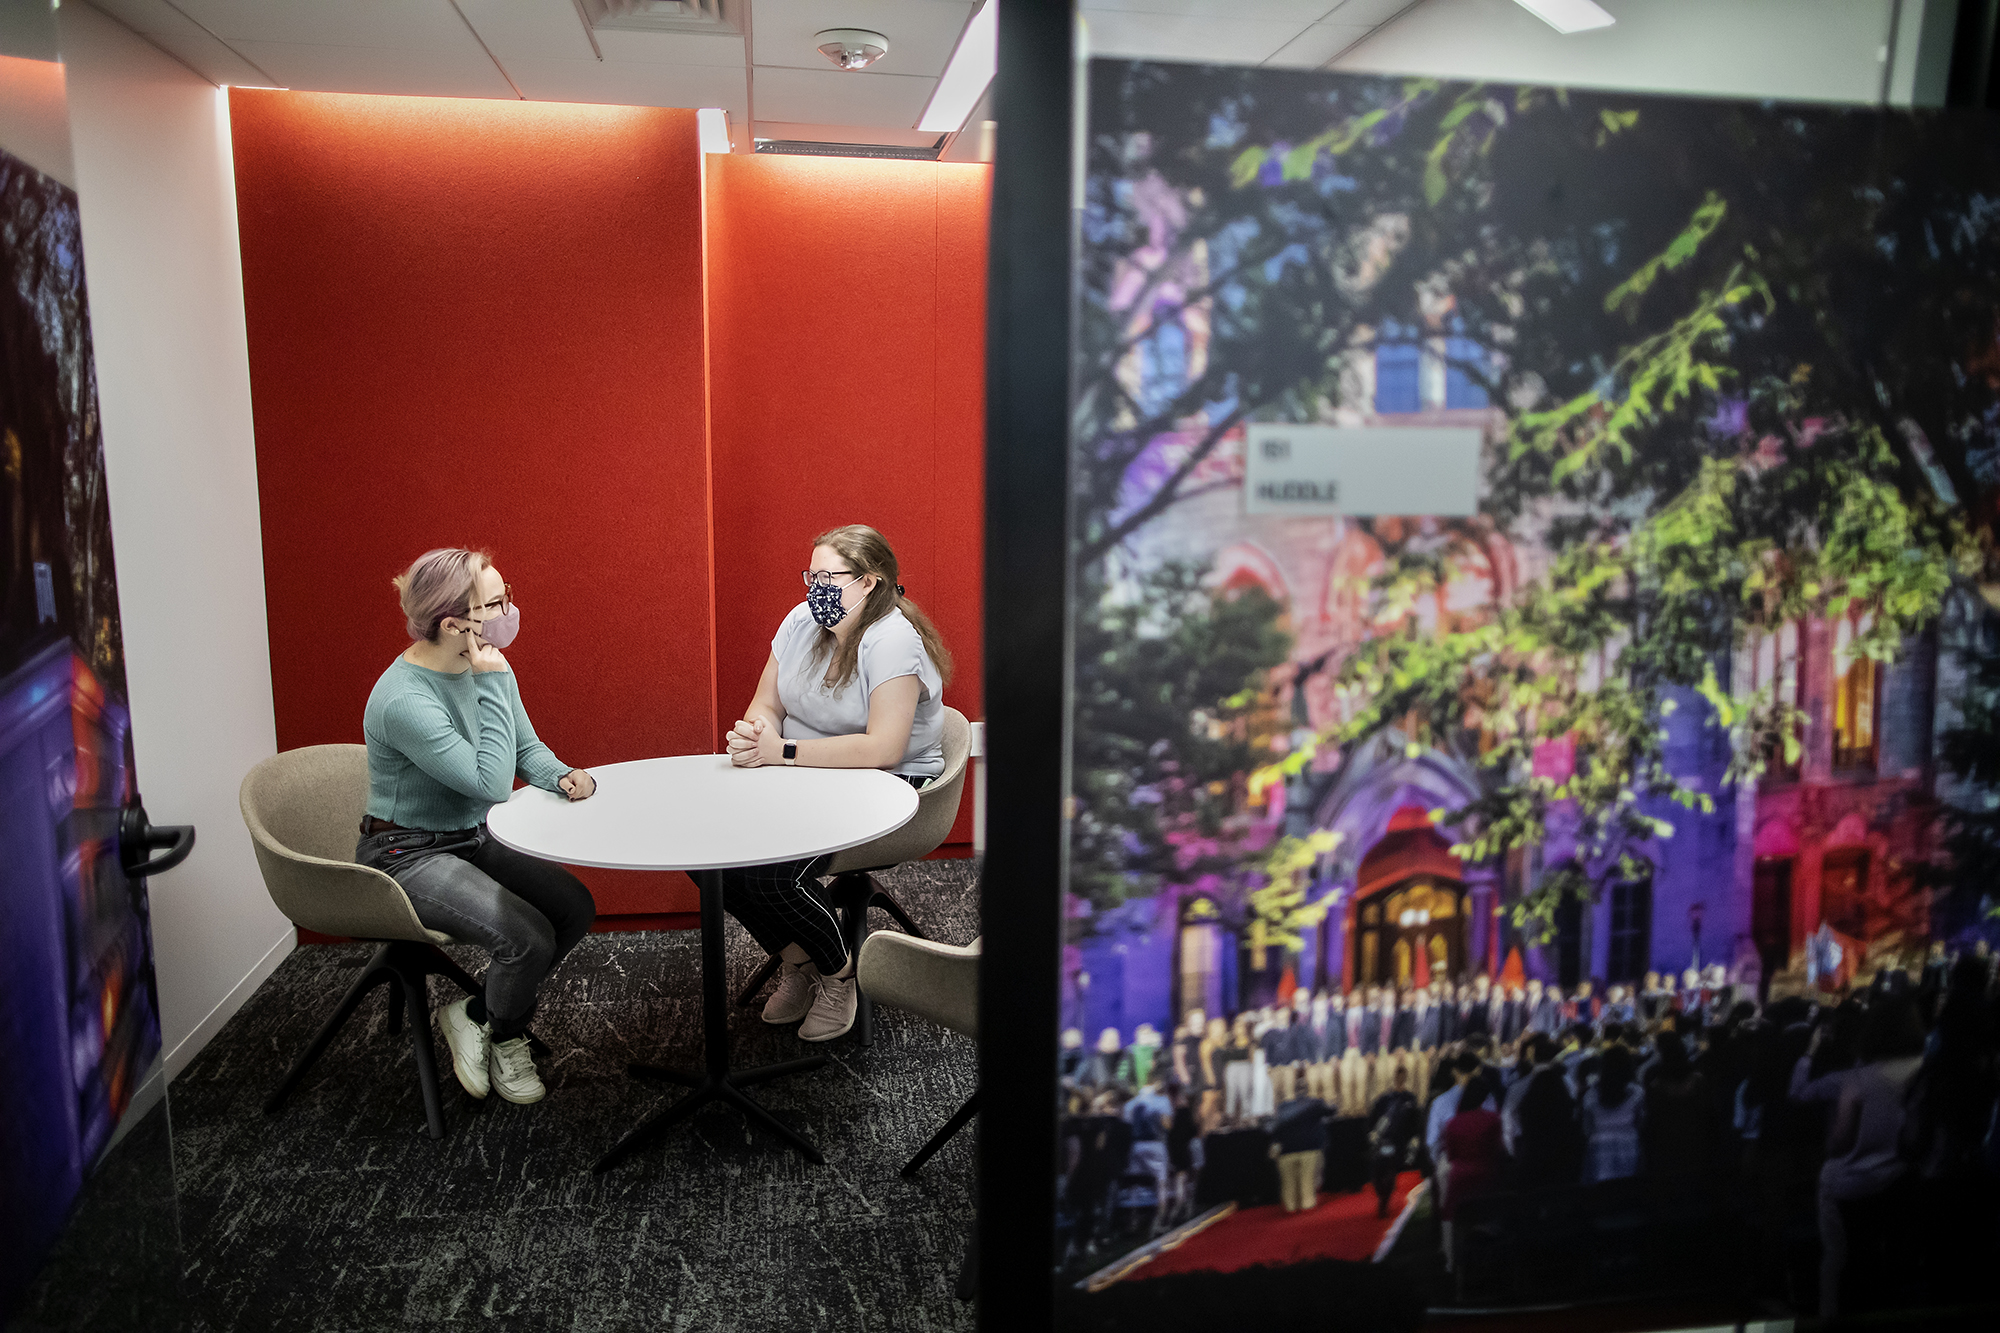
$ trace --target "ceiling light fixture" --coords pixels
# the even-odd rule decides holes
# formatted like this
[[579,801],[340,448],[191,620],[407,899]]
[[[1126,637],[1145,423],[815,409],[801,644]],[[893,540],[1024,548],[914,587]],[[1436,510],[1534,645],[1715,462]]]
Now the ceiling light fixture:
[[1566,34],[1612,26],[1616,19],[1592,0],[1514,0],[1521,6],[1561,33]]
[[998,0],[988,0],[968,22],[916,128],[922,131],[952,133],[960,130],[992,81],[997,67],[997,20]]
[[882,58],[889,51],[889,38],[879,33],[867,30],[839,28],[821,31],[815,34],[814,41],[819,52],[840,69],[846,71],[856,71],[866,68]]

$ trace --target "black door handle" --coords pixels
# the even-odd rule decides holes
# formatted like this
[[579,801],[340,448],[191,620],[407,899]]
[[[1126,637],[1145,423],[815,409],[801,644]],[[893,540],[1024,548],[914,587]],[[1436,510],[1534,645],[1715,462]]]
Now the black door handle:
[[[155,826],[151,824],[142,804],[135,804],[122,811],[120,826],[120,864],[127,876],[136,879],[158,874],[177,866],[186,859],[194,847],[196,834],[194,826]],[[158,858],[148,860],[150,852],[162,848],[167,849]]]

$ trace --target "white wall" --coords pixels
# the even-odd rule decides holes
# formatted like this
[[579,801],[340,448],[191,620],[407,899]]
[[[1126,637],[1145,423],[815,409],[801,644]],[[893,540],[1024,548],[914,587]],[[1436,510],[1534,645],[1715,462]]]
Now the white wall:
[[[1597,0],[1617,21],[1610,27],[1565,36],[1511,0],[1425,0],[1344,54],[1332,67],[1344,70],[1745,97],[1877,104],[1882,98],[1894,0]],[[1920,0],[1905,0],[1905,43]],[[1900,90],[1908,98],[1908,74]]]
[[293,932],[265,893],[236,800],[241,777],[275,748],[249,375],[227,106],[223,92],[93,8],[73,0],[60,13],[139,781],[153,822],[197,826],[197,849],[184,865],[149,882],[168,1078],[177,1074],[292,948]]

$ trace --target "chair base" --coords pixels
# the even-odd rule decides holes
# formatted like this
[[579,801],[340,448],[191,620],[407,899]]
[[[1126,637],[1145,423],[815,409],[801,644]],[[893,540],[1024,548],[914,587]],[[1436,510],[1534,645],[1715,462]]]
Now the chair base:
[[434,945],[400,940],[381,943],[336,1008],[263,1106],[266,1115],[276,1114],[370,992],[382,984],[389,987],[388,1031],[395,1035],[403,1027],[406,1008],[410,1017],[410,1038],[424,1100],[428,1135],[434,1140],[444,1137],[444,1122],[437,1066],[431,1036],[427,981],[434,974],[449,979],[469,995],[480,993],[481,985]]
[[946,1124],[938,1130],[901,1170],[900,1174],[905,1178],[911,1178],[922,1168],[924,1164],[967,1124],[977,1112],[979,1094],[975,1091],[962,1105]]
[[[837,910],[844,939],[851,957],[856,957],[867,934],[868,914],[871,908],[885,911],[907,935],[920,939],[930,938],[914,922],[902,905],[866,871],[849,871],[835,876],[826,890]],[[772,956],[757,970],[737,999],[738,1007],[751,1007],[780,967],[780,957]],[[873,1006],[867,995],[858,991],[855,1030],[859,1046],[872,1046]]]

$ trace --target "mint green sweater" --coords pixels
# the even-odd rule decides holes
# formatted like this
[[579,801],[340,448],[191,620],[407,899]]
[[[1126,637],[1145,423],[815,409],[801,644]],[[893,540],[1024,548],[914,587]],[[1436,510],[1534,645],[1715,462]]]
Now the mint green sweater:
[[418,666],[398,656],[374,686],[363,714],[370,778],[367,814],[407,828],[444,831],[470,828],[483,822],[490,807],[509,798],[515,774],[535,786],[554,791],[569,771],[536,736],[521,701],[512,672],[446,674]]

